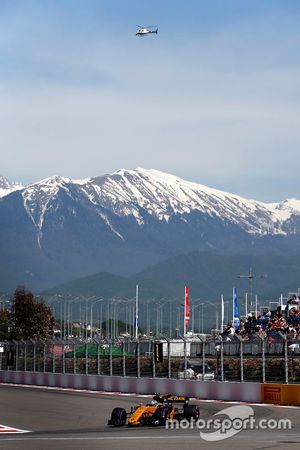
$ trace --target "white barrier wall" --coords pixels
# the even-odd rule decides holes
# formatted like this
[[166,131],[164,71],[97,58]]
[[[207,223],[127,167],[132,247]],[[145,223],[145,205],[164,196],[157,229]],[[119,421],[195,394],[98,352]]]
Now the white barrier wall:
[[152,394],[156,392],[168,393],[176,395],[181,395],[205,399],[232,401],[254,402],[258,403],[261,402],[261,383],[251,383],[186,380],[159,378],[146,378],[126,377],[95,375],[82,375],[29,372],[0,371],[0,382],[7,383],[69,388],[102,391],[144,394]]

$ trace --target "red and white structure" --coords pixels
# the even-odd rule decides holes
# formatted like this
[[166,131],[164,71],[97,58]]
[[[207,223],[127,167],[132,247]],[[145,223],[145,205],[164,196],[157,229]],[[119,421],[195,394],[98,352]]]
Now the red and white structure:
[[23,430],[16,428],[3,425],[0,424],[0,433],[3,434],[16,434],[23,433],[27,433],[30,431],[24,430]]

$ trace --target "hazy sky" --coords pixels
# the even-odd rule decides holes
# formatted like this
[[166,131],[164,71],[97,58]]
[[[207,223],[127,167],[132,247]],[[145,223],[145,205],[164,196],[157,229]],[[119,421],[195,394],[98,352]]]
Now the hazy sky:
[[[0,173],[12,179],[28,183],[56,174],[77,178],[100,175],[122,168],[153,168],[175,174],[183,178],[259,200],[281,200],[287,197],[300,198],[300,25],[300,0],[72,0],[0,0]],[[141,38],[135,37],[136,24],[158,26],[159,34]]]

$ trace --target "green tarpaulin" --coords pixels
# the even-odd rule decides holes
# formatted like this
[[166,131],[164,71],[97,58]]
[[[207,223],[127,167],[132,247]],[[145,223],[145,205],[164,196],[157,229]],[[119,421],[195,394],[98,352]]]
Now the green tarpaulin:
[[[96,344],[87,344],[87,350],[86,349],[86,345],[84,344],[76,349],[76,357],[80,358],[84,358],[86,355],[86,351],[87,351],[88,357],[91,358],[97,358],[98,354],[98,349]],[[114,346],[112,348],[112,356],[115,357],[119,357],[123,356],[123,351],[122,347],[118,347]],[[104,346],[106,347],[101,346],[100,349],[100,357],[110,356],[110,347],[108,346]],[[66,353],[65,357],[73,358],[74,351],[71,351]],[[125,352],[126,357],[127,356],[133,356],[133,353]]]

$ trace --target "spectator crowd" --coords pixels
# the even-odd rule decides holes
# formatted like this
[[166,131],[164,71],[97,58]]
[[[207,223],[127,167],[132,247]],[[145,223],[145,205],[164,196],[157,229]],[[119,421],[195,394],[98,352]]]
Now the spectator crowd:
[[264,335],[268,337],[275,336],[280,332],[287,334],[294,339],[300,340],[300,297],[294,294],[287,302],[285,307],[279,304],[276,310],[272,311],[268,308],[264,308],[262,314],[249,313],[245,318],[241,318],[237,328],[234,327],[232,322],[226,325],[223,332],[223,336],[231,337],[237,334],[246,339],[257,333],[263,336]]

